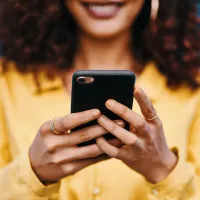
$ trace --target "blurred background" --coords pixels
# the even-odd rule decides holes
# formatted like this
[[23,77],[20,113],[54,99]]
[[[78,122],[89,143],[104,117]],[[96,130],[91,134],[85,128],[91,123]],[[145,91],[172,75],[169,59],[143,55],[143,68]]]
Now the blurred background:
[[196,1],[198,2],[197,4],[197,8],[198,22],[198,26],[200,29],[200,0]]

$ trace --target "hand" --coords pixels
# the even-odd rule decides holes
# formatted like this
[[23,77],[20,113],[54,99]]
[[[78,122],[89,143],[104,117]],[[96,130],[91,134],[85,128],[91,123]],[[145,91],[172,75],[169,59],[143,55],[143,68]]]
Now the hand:
[[139,115],[130,109],[119,103],[113,100],[108,100],[106,103],[106,107],[126,121],[130,123],[131,127],[131,131],[130,132],[119,126],[105,116],[99,116],[98,123],[107,130],[114,135],[125,144],[120,148],[115,147],[111,144],[110,144],[102,137],[97,138],[96,141],[100,149],[104,152],[111,157],[119,159],[132,169],[143,175],[147,180],[153,183],[156,183],[162,180],[172,171],[175,166],[177,162],[177,158],[174,153],[170,151],[167,145],[165,138],[162,123],[158,116],[152,120],[146,120],[151,119],[156,116],[155,110],[151,102],[146,95],[143,90],[136,88],[134,94],[134,95],[139,105],[141,110],[144,117]]
[[[104,154],[99,147],[95,144],[83,147],[77,147],[77,144],[84,142],[103,135],[108,132],[104,128],[97,124],[93,126],[85,128],[81,130],[75,131],[70,134],[66,133],[67,131],[72,129],[78,126],[86,123],[95,119],[101,115],[100,111],[96,109],[92,110],[86,111],[80,113],[72,114],[66,116],[61,118],[57,119],[54,124],[55,130],[62,134],[57,135],[53,132],[51,128],[52,120],[45,123],[41,126],[35,139],[29,151],[30,160],[33,170],[42,183],[57,181],[64,177],[71,175],[88,166],[93,164],[104,160],[110,158]],[[117,146],[121,144],[118,139],[114,139],[109,141],[111,144]],[[117,123],[123,126],[123,122],[117,121]]]

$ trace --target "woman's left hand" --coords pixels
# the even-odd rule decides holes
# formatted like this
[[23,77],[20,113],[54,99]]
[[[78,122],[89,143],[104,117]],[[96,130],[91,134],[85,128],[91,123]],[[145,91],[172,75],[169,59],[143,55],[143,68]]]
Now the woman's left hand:
[[123,105],[113,100],[108,100],[106,103],[106,107],[113,112],[129,123],[130,123],[131,127],[130,132],[121,127],[105,116],[101,116],[98,120],[98,123],[123,142],[124,145],[120,148],[115,147],[107,142],[102,136],[96,139],[97,144],[103,152],[114,158],[119,159],[132,169],[141,174],[149,181],[153,183],[157,183],[167,177],[174,168],[177,162],[177,158],[175,154],[168,148],[165,137],[163,127],[161,121],[157,115],[155,110],[151,102],[146,95],[142,89],[136,88],[134,94],[135,98],[139,105],[143,115],[143,117],[139,115],[130,109]]

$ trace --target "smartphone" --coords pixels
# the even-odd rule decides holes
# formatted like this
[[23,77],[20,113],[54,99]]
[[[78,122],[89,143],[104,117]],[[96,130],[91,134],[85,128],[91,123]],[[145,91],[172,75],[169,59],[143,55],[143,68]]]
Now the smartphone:
[[[102,114],[113,120],[121,119],[121,118],[106,108],[105,104],[108,99],[113,99],[132,109],[133,101],[133,95],[135,80],[135,76],[133,72],[125,70],[91,70],[87,71],[78,71],[73,74],[72,83],[71,108],[71,113],[75,113],[96,108],[100,110]],[[75,128],[71,132],[81,129],[90,126],[97,124],[96,120],[90,122]],[[92,140],[78,145],[80,146],[84,146],[95,143],[95,139]],[[113,137],[110,133],[105,135],[105,139],[109,139]],[[125,129],[130,130],[130,125],[125,121]]]

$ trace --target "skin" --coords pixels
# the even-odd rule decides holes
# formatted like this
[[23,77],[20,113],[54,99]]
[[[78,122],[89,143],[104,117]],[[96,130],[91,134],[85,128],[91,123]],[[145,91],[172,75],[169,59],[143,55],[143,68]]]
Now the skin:
[[[101,126],[97,125],[82,130],[76,131],[71,134],[66,133],[67,131],[72,129],[80,125],[88,122],[98,118],[101,114],[99,110],[95,109],[73,114],[71,114],[58,119],[54,123],[56,130],[63,134],[57,135],[52,131],[51,126],[52,121],[48,121],[41,126],[35,139],[30,149],[30,156],[32,167],[34,171],[38,177],[43,183],[48,182],[52,182],[60,180],[60,179],[73,174],[82,169],[90,165],[101,161],[109,158],[108,156],[102,155],[103,151],[99,148],[97,144],[90,145],[85,147],[77,147],[77,144],[84,142],[103,135],[108,131]],[[108,141],[112,144],[116,146],[120,146],[121,142],[116,139]],[[119,125],[123,126],[125,124],[121,121],[116,121]]]
[[121,127],[114,122],[113,122],[105,116],[98,117],[98,123],[124,143],[120,148],[116,147],[109,143],[101,136],[95,140],[101,150],[111,157],[119,159],[132,169],[143,175],[147,180],[153,183],[157,183],[166,177],[171,171],[174,167],[176,163],[177,159],[173,153],[169,149],[166,142],[163,129],[162,122],[159,117],[153,120],[144,120],[147,119],[152,119],[156,114],[152,104],[142,89],[136,87],[134,95],[139,105],[143,115],[143,117],[121,104],[113,100],[108,100],[106,103],[106,107],[126,121],[130,123],[131,127],[131,131],[130,132]]
[[[72,114],[62,117],[55,121],[55,129],[62,134],[56,135],[51,129],[52,120],[44,123],[39,129],[38,133],[31,146],[29,151],[31,164],[35,173],[43,183],[47,183],[57,181],[65,177],[73,174],[92,164],[111,158],[115,158],[120,160],[125,164],[145,177],[149,182],[156,183],[168,176],[175,166],[177,162],[177,158],[170,150],[167,145],[161,120],[158,116],[154,121],[144,120],[155,117],[155,111],[151,102],[142,89],[136,88],[134,92],[135,98],[141,109],[143,116],[139,116],[138,114],[115,101],[111,100],[106,102],[106,107],[121,117],[125,121],[130,123],[132,128],[130,132],[126,131],[123,127],[124,123],[120,121],[112,121],[105,116],[101,115],[100,111],[96,110],[85,111],[81,113]],[[120,1],[126,3],[122,10],[112,19],[102,20],[92,18],[81,6],[81,0],[67,0],[66,5],[67,9],[71,12],[79,27],[79,47],[71,71],[66,72],[62,77],[66,90],[70,90],[71,87],[69,78],[75,70],[82,68],[89,69],[110,69],[114,70],[121,69],[133,70],[138,63],[132,54],[130,49],[131,33],[132,26],[144,3],[144,0],[128,0]],[[65,132],[94,119],[98,119],[98,125],[81,130],[68,134]],[[87,141],[96,137],[96,144],[91,145],[84,147],[77,147],[77,144]],[[118,138],[107,142],[102,136],[108,132],[114,135]],[[89,0],[86,2],[108,2],[108,0]]]

